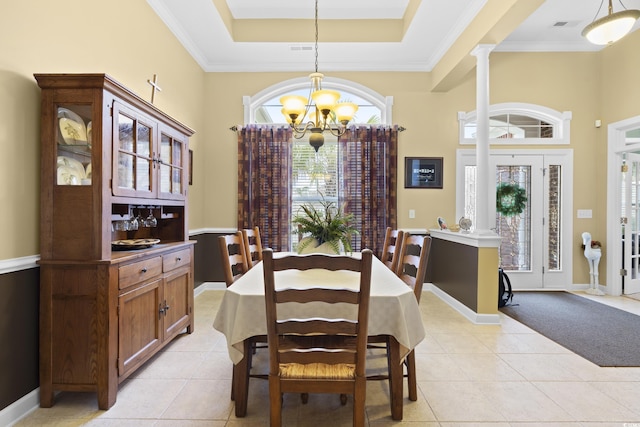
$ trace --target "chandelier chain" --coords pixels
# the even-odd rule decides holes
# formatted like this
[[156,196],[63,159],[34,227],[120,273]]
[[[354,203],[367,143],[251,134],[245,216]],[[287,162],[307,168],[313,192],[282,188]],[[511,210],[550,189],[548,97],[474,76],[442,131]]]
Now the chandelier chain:
[[318,28],[318,0],[316,0],[315,3],[315,71],[317,74],[318,70],[318,33],[319,35]]

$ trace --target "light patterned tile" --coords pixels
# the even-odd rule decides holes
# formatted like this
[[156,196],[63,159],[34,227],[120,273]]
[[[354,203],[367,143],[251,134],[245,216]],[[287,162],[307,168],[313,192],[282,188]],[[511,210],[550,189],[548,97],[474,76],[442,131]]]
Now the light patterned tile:
[[435,416],[438,421],[479,421],[486,422],[509,421],[495,409],[495,403],[478,391],[473,382],[440,381],[420,382],[420,388]]
[[530,381],[577,381],[582,379],[575,373],[571,362],[580,356],[572,354],[562,355],[564,354],[501,354],[500,357],[511,367],[526,379]]
[[465,333],[449,333],[445,334],[434,334],[434,337],[437,343],[448,353],[489,353],[492,351],[480,341],[476,336]]
[[[602,368],[580,357],[507,316],[500,314],[501,325],[474,325],[430,292],[423,292],[420,308],[427,335],[416,349],[419,398],[417,402],[409,402],[404,380],[404,420],[391,420],[387,381],[367,382],[367,426],[456,427],[638,427],[640,418],[640,368]],[[269,423],[269,401],[267,380],[250,379],[247,417],[236,419],[230,395],[231,366],[224,336],[211,326],[225,290],[204,291],[195,298],[196,325],[194,333],[182,335],[120,386],[116,404],[108,411],[99,411],[95,393],[59,393],[53,408],[39,408],[15,425],[20,427],[43,426],[68,427],[83,426],[106,427],[116,426],[169,427],[267,427]],[[312,395],[307,405],[302,404],[298,394],[285,394],[283,410],[283,427],[335,427],[351,425],[351,402],[342,407],[337,396]],[[371,368],[386,372],[385,355],[371,351],[368,360]],[[617,306],[640,308],[638,301],[606,297],[602,302]],[[265,370],[268,356],[260,349],[254,358],[254,370]]]
[[474,384],[476,391],[483,394],[485,398],[493,402],[493,408],[504,416],[504,418],[512,422],[530,422],[575,421],[576,419],[532,384],[528,382],[512,382],[504,381],[502,382],[483,382]]
[[494,354],[483,354],[453,354],[449,355],[452,362],[456,364],[466,375],[470,379],[474,381],[525,381],[525,378],[498,356]]
[[233,409],[233,404],[230,400],[229,390],[231,382],[228,380],[224,381],[210,380],[193,380],[188,382],[175,398],[161,414],[161,419],[190,420],[228,420],[230,414]]
[[575,420],[587,421],[610,421],[629,422],[629,420],[640,420],[640,414],[632,412],[616,401],[587,382],[536,382],[533,384],[566,411],[573,416]]

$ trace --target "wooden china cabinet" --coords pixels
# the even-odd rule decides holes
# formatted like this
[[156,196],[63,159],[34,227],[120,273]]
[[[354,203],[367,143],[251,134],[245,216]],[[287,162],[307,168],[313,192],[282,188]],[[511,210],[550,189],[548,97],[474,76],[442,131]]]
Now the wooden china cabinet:
[[170,117],[105,74],[35,74],[41,90],[41,199],[40,264],[41,284],[40,307],[40,394],[42,407],[53,406],[55,391],[96,391],[99,409],[109,409],[115,402],[119,384],[173,338],[184,331],[191,333],[194,328],[193,297],[193,242],[189,241],[187,219],[188,139],[194,131]]

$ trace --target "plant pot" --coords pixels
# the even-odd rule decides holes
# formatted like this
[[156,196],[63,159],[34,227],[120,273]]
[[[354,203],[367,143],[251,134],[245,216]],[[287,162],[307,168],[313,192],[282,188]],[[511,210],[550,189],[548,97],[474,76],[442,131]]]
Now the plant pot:
[[[305,247],[301,250],[298,250],[298,253],[303,254],[319,253],[326,254],[338,254],[340,253],[335,251],[332,245],[327,242],[318,245],[318,241],[312,237],[306,237],[299,242],[298,247],[303,246]],[[342,243],[339,243],[339,248],[343,251],[343,247]],[[309,241],[309,243],[305,242]]]

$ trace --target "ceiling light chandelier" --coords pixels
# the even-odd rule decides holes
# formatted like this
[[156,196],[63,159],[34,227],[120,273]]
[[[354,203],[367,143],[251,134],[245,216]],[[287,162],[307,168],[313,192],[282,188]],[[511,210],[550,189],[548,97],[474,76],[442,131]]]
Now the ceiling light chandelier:
[[[300,139],[310,131],[309,144],[317,151],[324,143],[324,132],[328,131],[338,138],[345,133],[348,124],[353,118],[358,108],[356,104],[349,102],[337,102],[340,98],[340,93],[334,90],[322,90],[322,84],[323,74],[318,72],[318,0],[315,0],[315,72],[309,75],[311,82],[310,99],[297,95],[288,95],[280,98],[280,102],[283,106],[282,113],[290,124],[295,138]],[[311,112],[312,103],[315,110]],[[304,123],[307,118],[308,122]]]
[[624,37],[631,29],[640,15],[640,10],[624,10],[619,12],[613,13],[612,0],[609,0],[608,11],[607,15],[599,19],[595,20],[584,28],[582,35],[592,43],[599,45],[604,45],[613,43]]

